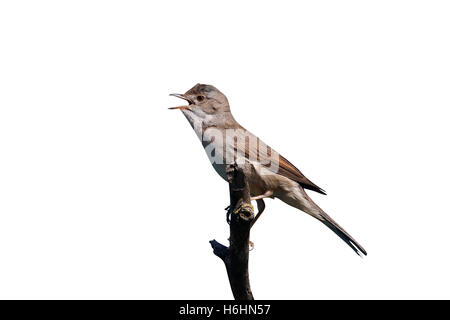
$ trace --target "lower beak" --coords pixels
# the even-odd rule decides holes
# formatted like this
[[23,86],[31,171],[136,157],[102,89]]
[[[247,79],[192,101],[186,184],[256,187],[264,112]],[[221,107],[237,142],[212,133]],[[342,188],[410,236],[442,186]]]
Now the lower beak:
[[184,110],[189,110],[191,109],[187,106],[179,106],[177,107],[170,107],[167,109],[173,110],[177,109]]
[[[170,94],[170,96],[174,96],[185,100],[188,101],[189,104],[193,104],[193,102],[188,98],[184,95],[182,94]],[[177,107],[170,107],[169,109],[173,110],[174,109],[186,110],[190,110],[189,106],[181,106]]]

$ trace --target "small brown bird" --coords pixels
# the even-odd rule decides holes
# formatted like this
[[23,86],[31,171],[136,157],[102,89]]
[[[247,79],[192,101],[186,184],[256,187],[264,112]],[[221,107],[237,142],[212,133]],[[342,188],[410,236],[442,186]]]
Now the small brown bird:
[[187,101],[189,105],[170,108],[181,110],[200,139],[207,154],[215,170],[226,181],[226,165],[235,163],[242,167],[249,184],[251,199],[257,201],[258,213],[254,222],[259,218],[265,207],[264,198],[277,198],[290,205],[307,213],[322,222],[339,236],[343,240],[358,254],[367,254],[363,247],[354,239],[328,215],[308,196],[304,189],[312,190],[325,195],[324,191],[304,176],[294,165],[263,142],[257,137],[244,128],[236,121],[231,113],[229,104],[225,95],[211,85],[198,84],[183,94],[170,94]]

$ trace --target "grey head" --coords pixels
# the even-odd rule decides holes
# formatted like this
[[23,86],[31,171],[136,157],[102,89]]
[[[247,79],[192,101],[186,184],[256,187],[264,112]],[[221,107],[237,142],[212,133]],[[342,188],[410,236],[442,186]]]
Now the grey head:
[[202,84],[196,84],[195,86],[183,94],[171,94],[171,95],[188,101],[189,105],[188,106],[176,107],[170,109],[181,109],[190,110],[194,112],[199,112],[210,115],[225,112],[230,112],[230,109],[228,101],[225,95],[212,85]]

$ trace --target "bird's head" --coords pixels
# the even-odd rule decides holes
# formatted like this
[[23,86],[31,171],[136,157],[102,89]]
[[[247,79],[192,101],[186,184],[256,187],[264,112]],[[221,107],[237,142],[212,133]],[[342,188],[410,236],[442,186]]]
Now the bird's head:
[[189,110],[195,113],[201,112],[202,113],[211,115],[213,114],[230,111],[229,104],[226,96],[213,86],[204,84],[197,84],[189,90],[184,94],[171,94],[171,95],[188,101],[189,105],[185,106],[177,107],[173,107],[169,109],[174,109]]

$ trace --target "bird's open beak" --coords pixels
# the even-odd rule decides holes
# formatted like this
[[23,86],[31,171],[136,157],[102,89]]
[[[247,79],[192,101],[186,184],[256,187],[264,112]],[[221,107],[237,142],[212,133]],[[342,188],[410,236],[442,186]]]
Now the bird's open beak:
[[[170,94],[170,96],[174,96],[185,100],[188,101],[189,105],[192,105],[193,103],[193,101],[189,99],[189,98],[182,94]],[[174,109],[186,110],[190,110],[189,106],[180,106],[176,107],[170,107],[169,109],[173,110]]]

